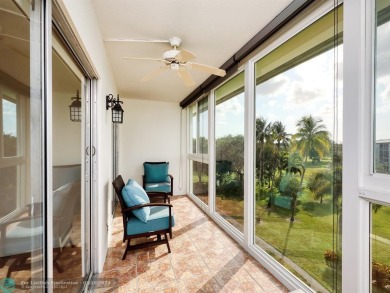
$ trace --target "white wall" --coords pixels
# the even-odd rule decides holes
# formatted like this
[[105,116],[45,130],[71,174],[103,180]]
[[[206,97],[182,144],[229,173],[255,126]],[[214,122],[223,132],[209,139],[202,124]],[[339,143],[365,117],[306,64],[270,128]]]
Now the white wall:
[[112,215],[111,217],[112,183],[112,128],[111,115],[110,111],[106,111],[105,104],[105,96],[111,93],[115,95],[117,91],[116,85],[111,72],[111,69],[106,58],[106,54],[102,36],[99,29],[99,24],[96,19],[93,8],[90,1],[70,0],[62,0],[60,4],[65,14],[70,20],[72,28],[78,36],[82,46],[91,61],[99,76],[97,84],[97,98],[93,105],[96,109],[96,115],[95,122],[92,126],[96,133],[94,140],[94,144],[96,151],[95,159],[93,188],[91,196],[93,201],[92,209],[94,217],[92,221],[92,229],[96,231],[92,240],[93,245],[96,245],[92,253],[93,262],[95,263],[94,272],[102,272],[111,233]]
[[69,106],[71,103],[70,97],[74,96],[74,93],[65,93],[53,92],[53,133],[52,131],[53,138],[53,166],[64,165],[80,164],[81,160],[81,122],[74,122],[70,121]]
[[185,126],[180,126],[185,124],[184,110],[181,118],[182,110],[178,103],[169,102],[149,101],[133,99],[124,99],[123,107],[124,113],[124,123],[119,126],[119,174],[121,174],[125,181],[130,178],[135,179],[138,183],[142,184],[143,167],[143,162],[148,161],[166,161],[170,162],[169,171],[174,177],[174,195],[182,195],[187,193],[185,181],[185,160],[180,157],[186,153],[184,142],[186,137]]
[[[99,75],[97,92],[96,109],[96,118],[93,127],[96,131],[95,143],[96,153],[95,158],[97,163],[94,169],[95,174],[94,189],[92,194],[93,204],[92,209],[96,216],[93,218],[92,229],[97,230],[91,242],[96,245],[92,256],[95,263],[94,272],[101,272],[103,268],[111,233],[112,219],[111,213],[112,187],[112,132],[111,111],[106,111],[105,104],[105,96],[112,93],[115,97],[118,92],[106,56],[103,40],[99,30],[99,25],[94,15],[92,6],[90,1],[70,0],[62,0],[60,4],[66,15],[71,20],[73,29],[79,37],[85,51]],[[182,111],[178,103],[134,100],[121,97],[124,101],[123,107],[124,111],[124,123],[119,126],[119,164],[118,168],[124,179],[133,178],[140,182],[143,172],[142,165],[143,161],[161,160],[170,161],[170,172],[174,177],[174,194],[186,194],[185,160],[186,148],[185,144],[186,138],[186,128],[185,111]],[[182,132],[181,130],[180,112],[183,112],[182,122]],[[180,148],[182,144],[182,160],[180,160]]]

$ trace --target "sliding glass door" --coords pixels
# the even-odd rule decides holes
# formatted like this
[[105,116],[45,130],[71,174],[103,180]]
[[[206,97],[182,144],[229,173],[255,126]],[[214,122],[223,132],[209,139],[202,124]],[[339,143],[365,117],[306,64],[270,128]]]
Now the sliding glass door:
[[[52,36],[49,30],[43,28],[49,25],[42,22],[44,12],[51,16],[50,5],[41,6],[41,1],[17,0],[5,0],[0,2],[0,203],[0,292],[10,292],[17,290],[32,292],[41,292],[50,287],[55,291],[66,289],[73,292],[83,290],[84,281],[91,273],[90,189],[91,161],[94,151],[90,146],[91,136],[91,112],[90,108],[91,84],[68,49],[56,35],[52,40],[53,48],[52,52],[44,48]],[[62,286],[55,285],[68,280],[75,281]],[[48,68],[47,64],[52,64],[52,68]],[[53,278],[54,283],[48,282]]]
[[45,198],[44,155],[44,134],[43,130],[44,110],[42,80],[42,28],[41,1],[19,1],[5,0],[0,2],[0,148],[0,283],[0,292],[5,288],[10,292],[16,289],[28,290],[32,279],[41,281],[44,277],[45,263],[45,231],[43,210]]
[[[89,180],[85,180],[89,173],[89,155],[94,151],[90,149],[87,137],[89,123],[87,119],[91,115],[87,115],[88,107],[88,92],[86,84],[86,79],[72,57],[65,48],[58,37],[53,37],[52,65],[53,79],[52,110],[52,168],[53,190],[52,197],[53,215],[52,219],[53,235],[53,280],[58,283],[70,279],[76,281],[67,285],[67,289],[78,291],[83,289],[83,280],[89,276],[90,270],[90,203],[88,189]],[[54,287],[55,292],[59,292],[64,288]]]

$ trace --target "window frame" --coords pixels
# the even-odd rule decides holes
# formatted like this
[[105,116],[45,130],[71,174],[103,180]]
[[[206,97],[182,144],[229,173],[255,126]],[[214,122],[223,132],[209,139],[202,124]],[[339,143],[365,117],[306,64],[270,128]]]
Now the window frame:
[[[199,110],[200,109],[199,105],[202,100],[208,99],[208,104],[207,102],[208,107],[207,111],[209,111],[209,94],[204,94],[195,102],[189,106],[187,111],[188,115],[189,135],[188,142],[187,158],[201,162],[208,162],[209,150],[209,146],[207,153],[202,153],[199,151],[200,147],[200,143],[199,140],[201,132]],[[194,105],[196,108],[196,140],[195,147],[196,151],[193,153],[193,144],[192,140],[194,136],[193,129],[193,118],[191,110]],[[208,116],[207,127],[210,125],[209,114]],[[209,134],[208,137],[209,140]]]
[[[254,215],[254,171],[253,167],[254,161],[254,133],[255,129],[254,125],[255,117],[254,107],[255,79],[254,64],[260,59],[323,16],[334,8],[334,1],[326,1],[313,6],[300,13],[294,20],[286,25],[283,30],[277,32],[260,46],[256,51],[245,59],[238,71],[221,84],[209,92],[209,163],[209,201],[209,207],[202,205],[198,199],[189,192],[189,197],[202,207],[207,214],[240,245],[281,282],[290,289],[300,289],[304,292],[312,292],[314,291],[255,244],[253,223]],[[215,106],[215,98],[214,91],[232,78],[241,73],[245,69],[245,102],[244,107],[245,111],[244,132],[244,168],[245,172],[244,183],[244,233],[240,232],[215,212]],[[196,158],[196,156],[191,155],[187,155],[187,159]],[[338,2],[340,5],[343,1]]]
[[[193,103],[187,107],[187,123],[188,127],[187,148],[187,153],[186,157],[187,161],[187,187],[188,193],[193,200],[205,210],[210,206],[210,173],[209,176],[209,188],[208,197],[209,201],[208,204],[205,203],[196,196],[193,192],[193,162],[197,162],[206,164],[210,166],[209,162],[210,146],[210,93],[206,93],[201,96]],[[200,123],[199,112],[199,103],[205,99],[209,99],[207,104],[209,113],[207,117],[208,119],[207,123],[208,133],[208,152],[203,154],[199,152]],[[196,125],[196,141],[195,145],[196,150],[194,154],[193,150],[193,139],[194,135],[193,130],[193,123],[194,119],[193,114],[193,107],[196,107],[196,117],[195,121]]]
[[[213,208],[210,211],[210,216],[232,237],[241,245],[246,245],[245,234],[247,229],[246,218],[247,215],[245,205],[247,199],[246,188],[246,178],[247,166],[245,161],[247,140],[246,133],[246,125],[247,121],[246,116],[246,108],[248,103],[248,99],[246,91],[247,87],[247,78],[246,65],[238,68],[236,72],[215,88],[211,90],[212,99],[209,98],[209,112],[213,116],[208,120],[214,122],[209,124],[209,132],[213,136],[209,136],[209,140],[213,144],[209,143],[210,162],[213,164],[209,164],[209,187],[209,201],[211,200],[210,206]],[[216,91],[217,90],[242,73],[244,74],[244,78],[243,91],[235,94],[227,99],[226,101],[240,94],[244,93],[244,190],[243,233],[235,227],[216,211],[216,160],[217,156],[216,151],[216,126],[215,128],[216,120],[216,108],[217,104]],[[225,101],[225,95],[221,100]],[[212,114],[210,110],[210,109],[212,109]]]
[[[361,194],[363,195],[368,193],[364,191],[376,191],[372,199],[374,200],[386,202],[386,197],[390,203],[390,192],[387,190],[390,183],[390,174],[374,173],[375,147],[375,104],[376,94],[375,87],[376,83],[375,68],[375,63],[376,27],[376,5],[375,7],[376,0],[366,2],[366,12],[365,17],[366,21],[365,26],[366,35],[365,44],[365,65],[368,70],[364,70],[365,74],[364,78],[365,82],[363,83],[365,96],[370,98],[363,100],[362,117],[362,121],[370,121],[370,123],[366,123],[363,128],[362,139],[362,143],[363,149],[361,153],[361,159],[364,163],[364,172],[362,179]],[[382,192],[382,196],[378,194]]]
[[[5,86],[0,84],[0,111],[3,112],[3,99],[16,104],[16,120],[17,136],[16,140],[17,146],[17,154],[14,156],[6,157],[4,154],[4,148],[3,131],[4,133],[3,121],[0,121],[0,128],[1,132],[0,139],[0,168],[15,167],[17,168],[16,196],[17,196],[15,209],[0,219],[0,222],[11,218],[18,214],[25,205],[26,199],[21,195],[26,194],[26,147],[25,142],[20,138],[25,137],[27,127],[26,122],[26,113],[25,108],[26,99],[23,94]],[[6,93],[11,91],[15,97],[15,101]]]
[[[246,119],[248,131],[245,136],[252,135],[252,141],[248,141],[245,150],[249,150],[249,147],[253,148],[252,154],[247,154],[247,167],[245,171],[249,173],[251,167],[251,177],[247,179],[249,186],[245,186],[247,189],[246,194],[249,198],[247,199],[245,215],[248,219],[252,219],[252,222],[245,225],[248,230],[244,238],[249,251],[259,262],[285,285],[289,288],[298,288],[305,292],[314,292],[307,285],[300,280],[292,273],[275,260],[258,246],[255,243],[254,221],[255,215],[254,187],[255,177],[254,167],[255,161],[254,155],[255,145],[255,97],[256,88],[255,77],[255,66],[258,61],[286,42],[291,38],[298,34],[305,29],[334,9],[334,5],[333,1],[328,1],[301,13],[294,22],[288,24],[286,28],[272,36],[269,41],[265,42],[259,49],[260,52],[253,57],[249,59],[246,65],[249,70],[250,74],[246,73],[248,77],[248,81],[246,88],[253,92],[252,97],[248,91],[248,97],[246,97],[247,118]],[[345,1],[339,1],[339,6]],[[252,73],[253,79],[248,76]]]
[[345,1],[344,6],[344,51],[349,53],[344,55],[345,73],[344,81],[344,143],[343,150],[345,161],[343,165],[343,205],[349,207],[343,211],[343,278],[349,282],[343,282],[343,292],[369,292],[371,276],[370,245],[370,203],[390,204],[390,193],[388,189],[390,185],[390,175],[374,173],[374,150],[375,88],[375,36],[376,32],[375,15],[375,1],[358,0],[360,1]]

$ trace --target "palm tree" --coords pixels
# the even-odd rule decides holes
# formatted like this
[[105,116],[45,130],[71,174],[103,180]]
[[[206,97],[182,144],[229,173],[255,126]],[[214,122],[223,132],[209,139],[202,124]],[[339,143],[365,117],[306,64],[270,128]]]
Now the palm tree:
[[275,139],[278,151],[280,151],[281,147],[286,147],[288,146],[290,142],[290,137],[289,139],[290,134],[288,134],[285,130],[285,126],[279,121],[277,121],[272,124],[272,131],[274,138]]
[[297,133],[292,136],[295,142],[295,149],[299,151],[305,159],[306,164],[309,154],[314,151],[318,154],[320,158],[329,152],[331,147],[330,136],[329,132],[326,130],[326,126],[323,124],[321,119],[316,119],[312,115],[305,116],[300,119],[297,124],[298,129]]
[[282,173],[282,170],[286,168],[283,165],[283,158],[284,152],[283,154],[282,150],[286,150],[290,143],[290,136],[291,135],[286,132],[285,127],[280,121],[277,121],[272,124],[271,130],[272,132],[272,137],[274,144],[276,141],[277,154],[279,158],[277,164],[277,168],[280,174],[281,177]]
[[[290,220],[291,222],[295,222],[295,213],[297,202],[298,192],[299,194],[302,190],[303,179],[305,174],[305,167],[302,161],[302,157],[297,153],[291,153],[288,159],[288,164],[285,176],[281,180],[279,188],[282,193],[290,193],[290,196],[292,196],[292,204],[291,208],[292,212]],[[300,180],[292,176],[298,172],[300,176]]]
[[270,132],[270,123],[267,124],[267,120],[265,118],[261,117],[256,119],[256,143],[258,155],[258,161],[259,175],[258,173],[260,188],[261,186],[263,181],[264,171],[263,173],[264,165],[264,145]]
[[332,194],[333,180],[333,175],[331,171],[327,169],[325,170],[320,170],[313,174],[311,178],[310,177],[307,184],[307,188],[313,192],[315,200],[316,199],[320,199],[320,202],[322,205],[323,201],[323,197],[328,194]]

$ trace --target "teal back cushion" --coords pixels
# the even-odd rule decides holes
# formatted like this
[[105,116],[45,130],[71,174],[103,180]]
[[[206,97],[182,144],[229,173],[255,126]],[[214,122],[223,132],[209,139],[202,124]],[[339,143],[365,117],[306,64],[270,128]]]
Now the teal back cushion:
[[153,163],[144,163],[144,168],[145,182],[147,183],[168,182],[170,181],[168,175],[169,164],[170,163],[167,162],[163,163],[157,163],[159,164]]
[[[142,186],[139,184],[133,179],[129,179],[126,184],[127,185],[133,185],[137,187],[142,189]],[[143,196],[146,196],[145,200],[149,200],[148,196],[145,194],[147,193],[143,194]]]
[[[142,204],[148,203],[150,202],[149,198],[146,193],[140,185],[134,180],[130,179],[127,183],[122,190],[122,195],[124,202],[127,207],[130,207]],[[143,208],[132,211],[135,217],[137,217],[141,222],[147,223],[150,213],[150,207],[143,207]]]

